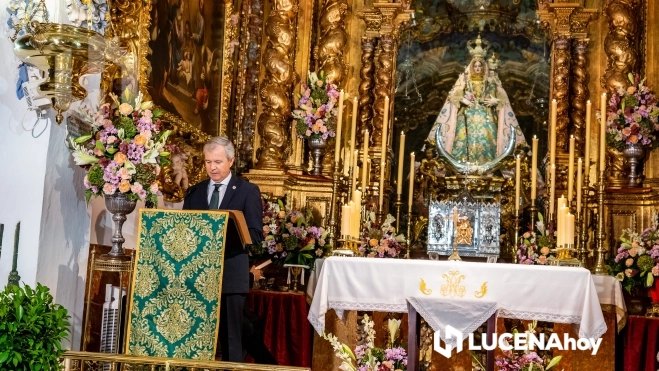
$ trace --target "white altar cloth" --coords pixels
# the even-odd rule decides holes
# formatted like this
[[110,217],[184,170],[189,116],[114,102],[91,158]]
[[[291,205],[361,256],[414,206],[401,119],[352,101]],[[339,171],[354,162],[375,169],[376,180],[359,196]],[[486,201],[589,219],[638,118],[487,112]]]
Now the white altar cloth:
[[325,313],[333,308],[341,318],[344,310],[378,311],[385,312],[407,312],[407,297],[422,296],[449,298],[456,300],[467,299],[481,299],[496,302],[499,317],[578,324],[580,337],[597,339],[607,330],[595,287],[589,271],[583,268],[530,266],[523,265],[417,260],[361,258],[351,257],[330,257],[323,262],[313,297],[308,319],[319,334],[325,329]]
[[621,284],[615,277],[606,275],[593,275],[592,277],[596,288],[600,304],[615,306],[618,332],[625,328],[627,317],[626,307],[623,295]]

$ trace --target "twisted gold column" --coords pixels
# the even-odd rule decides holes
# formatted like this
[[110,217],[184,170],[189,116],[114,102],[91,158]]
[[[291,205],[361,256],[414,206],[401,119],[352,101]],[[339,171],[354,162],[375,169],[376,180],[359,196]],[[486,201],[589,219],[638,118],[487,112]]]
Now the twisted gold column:
[[638,11],[641,0],[610,0],[604,10],[608,23],[609,31],[604,41],[604,50],[607,56],[607,68],[605,73],[600,82],[609,93],[614,92],[617,86],[626,87],[630,85],[627,74],[634,71],[639,53],[637,45],[637,26],[640,16]]
[[571,91],[571,95],[572,105],[570,115],[570,119],[572,126],[569,133],[575,137],[575,149],[577,153],[583,153],[585,144],[585,136],[588,135],[585,131],[586,102],[589,96],[588,85],[588,79],[587,60],[586,56],[589,39],[576,39],[572,41],[573,46],[572,50],[573,62],[572,66]]
[[559,153],[567,153],[568,132],[569,116],[568,117],[569,103],[569,84],[570,62],[570,39],[564,36],[558,36],[554,41],[552,58],[554,63],[553,76],[553,94],[552,98],[557,100],[556,140],[556,148]]
[[[371,37],[362,37],[362,49],[361,60],[362,66],[360,70],[359,100],[358,117],[358,133],[367,130],[372,131],[373,105],[374,99],[372,90],[374,86],[374,75],[375,67],[374,60],[375,38]],[[357,135],[357,146],[361,144],[362,135]]]

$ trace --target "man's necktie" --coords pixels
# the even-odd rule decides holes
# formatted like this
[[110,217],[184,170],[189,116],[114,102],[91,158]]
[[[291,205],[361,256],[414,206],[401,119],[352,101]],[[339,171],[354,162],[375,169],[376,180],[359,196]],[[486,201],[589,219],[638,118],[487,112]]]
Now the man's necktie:
[[214,184],[214,191],[213,191],[209,205],[209,210],[215,210],[219,208],[219,198],[220,194],[219,189],[221,185],[222,184]]

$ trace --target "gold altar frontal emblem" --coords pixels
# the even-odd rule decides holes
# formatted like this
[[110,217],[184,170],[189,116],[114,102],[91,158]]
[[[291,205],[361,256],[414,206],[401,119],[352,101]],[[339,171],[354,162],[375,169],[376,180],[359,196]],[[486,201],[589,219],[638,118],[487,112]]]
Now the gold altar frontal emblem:
[[471,245],[473,236],[473,229],[470,220],[466,219],[462,220],[459,220],[457,224],[456,231],[456,244],[462,244]]

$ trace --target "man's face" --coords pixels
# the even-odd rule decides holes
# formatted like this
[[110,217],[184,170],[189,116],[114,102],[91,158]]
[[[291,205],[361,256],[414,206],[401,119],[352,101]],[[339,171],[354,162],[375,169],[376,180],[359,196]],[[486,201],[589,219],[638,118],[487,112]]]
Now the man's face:
[[212,150],[204,152],[206,170],[210,178],[215,182],[220,182],[226,178],[230,173],[230,169],[234,161],[234,158],[228,159],[226,153],[226,152],[223,146],[217,146]]

